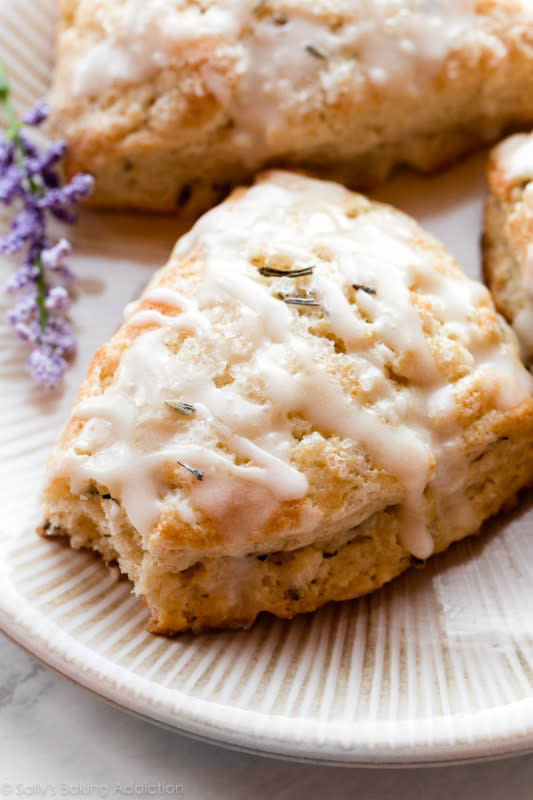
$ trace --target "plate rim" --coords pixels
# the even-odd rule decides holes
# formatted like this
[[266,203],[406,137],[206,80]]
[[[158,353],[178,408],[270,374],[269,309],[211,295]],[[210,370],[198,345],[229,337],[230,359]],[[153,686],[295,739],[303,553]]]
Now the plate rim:
[[[146,679],[115,663],[114,667],[124,679],[115,681],[104,666],[114,662],[74,639],[39,610],[34,627],[22,620],[24,612],[35,611],[31,600],[17,592],[11,578],[7,556],[10,546],[28,534],[23,532],[0,541],[0,573],[4,593],[0,601],[0,632],[30,655],[66,679],[126,712],[140,717],[152,723],[204,742],[251,754],[300,762],[334,766],[407,768],[464,764],[527,754],[533,751],[533,695],[513,702],[471,712],[415,720],[373,720],[371,724],[374,735],[365,748],[361,735],[349,744],[340,743],[342,729],[353,732],[354,724],[335,720],[321,721],[311,718],[290,718],[192,696],[180,690],[164,687],[159,698],[151,702],[146,689],[158,683]],[[377,729],[386,732],[386,726],[405,729],[405,735],[394,742],[378,741]],[[463,717],[469,722],[470,736],[453,734],[451,723]],[[433,742],[423,735],[418,742],[408,732],[414,728],[424,729],[428,724],[433,731]],[[91,651],[94,664],[86,667],[75,651],[79,649]],[[164,694],[172,694],[181,701],[179,710],[164,702]],[[506,715],[507,735],[498,733],[497,718]],[[49,625],[61,634],[54,644],[46,629]],[[449,729],[449,743],[442,734],[445,724]],[[438,719],[441,736],[436,735],[434,724]],[[36,630],[39,621],[45,622],[45,630]],[[133,689],[132,680],[144,685]],[[298,737],[293,730],[297,725],[300,729]]]
[[436,767],[449,767],[483,763],[529,755],[533,749],[533,734],[528,744],[523,748],[518,747],[506,750],[499,750],[462,757],[452,757],[433,760],[406,761],[356,760],[340,760],[319,758],[315,756],[296,755],[261,749],[234,743],[193,732],[187,728],[165,722],[131,707],[124,705],[117,699],[95,689],[57,666],[43,656],[39,655],[4,625],[0,618],[0,634],[28,655],[35,659],[42,665],[70,683],[124,713],[161,728],[211,746],[217,746],[236,752],[299,764],[308,764],[316,766],[324,766],[367,769],[418,769]]

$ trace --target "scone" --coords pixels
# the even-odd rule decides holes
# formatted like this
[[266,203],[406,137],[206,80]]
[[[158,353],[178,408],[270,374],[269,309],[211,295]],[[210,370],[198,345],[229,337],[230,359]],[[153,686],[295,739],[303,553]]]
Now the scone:
[[204,216],[178,243],[168,265],[158,272],[120,330],[95,356],[69,422],[48,464],[43,532],[69,535],[72,547],[90,547],[119,564],[151,611],[150,630],[161,633],[250,625],[262,610],[284,617],[373,591],[416,562],[479,530],[481,523],[533,477],[533,379],[520,362],[515,335],[495,310],[487,288],[467,278],[444,248],[406,215],[336,185],[281,171],[264,173],[252,188],[236,190],[227,201]]
[[484,142],[496,141],[504,131],[533,124],[533,2],[523,0],[63,0],[56,73],[52,92],[53,132],[68,141],[66,173],[91,172],[97,179],[91,202],[100,206],[170,210],[178,208],[188,215],[215,204],[234,184],[247,180],[264,166],[299,167],[358,189],[382,179],[401,162],[429,172]]
[[488,170],[488,178],[490,193],[486,201],[483,246],[485,275],[497,307],[511,323],[520,340],[524,359],[529,365],[533,366],[533,134],[510,137],[492,150]]

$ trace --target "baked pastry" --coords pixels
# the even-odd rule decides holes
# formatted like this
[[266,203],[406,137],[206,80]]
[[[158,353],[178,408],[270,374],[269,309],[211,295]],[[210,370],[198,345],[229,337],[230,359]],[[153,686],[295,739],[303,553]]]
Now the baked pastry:
[[282,171],[263,174],[249,191],[241,189],[205,216],[179,241],[167,266],[158,272],[113,339],[96,353],[68,424],[50,460],[45,491],[44,533],[69,535],[72,547],[92,547],[127,573],[152,613],[150,630],[159,633],[250,625],[262,610],[286,617],[374,590],[418,561],[479,530],[480,523],[533,478],[533,379],[519,360],[515,335],[495,310],[487,288],[467,278],[443,247],[406,215],[333,184]]
[[492,150],[489,162],[488,175],[490,193],[486,201],[483,246],[485,276],[494,298],[497,307],[512,325],[520,340],[524,359],[531,366],[533,362],[533,134],[510,137]]
[[96,186],[91,200],[95,205],[196,212],[214,204],[236,183],[246,181],[264,166],[299,167],[357,188],[382,180],[396,164],[406,163],[426,172],[442,166],[481,143],[496,141],[505,130],[533,124],[533,6],[528,0],[238,0],[62,0],[56,74],[51,95],[54,133],[67,140],[66,169],[69,175],[81,170],[95,174]]

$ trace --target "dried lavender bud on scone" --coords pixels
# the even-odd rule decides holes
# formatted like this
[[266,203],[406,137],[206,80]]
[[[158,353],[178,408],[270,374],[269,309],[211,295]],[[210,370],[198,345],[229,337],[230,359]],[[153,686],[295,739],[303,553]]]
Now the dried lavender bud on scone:
[[529,366],[533,366],[533,134],[512,136],[493,149],[489,160],[488,177],[490,191],[485,207],[483,249],[485,277],[493,295],[496,306],[513,326],[521,342],[523,358]]
[[92,201],[99,205],[196,212],[212,205],[235,183],[247,180],[264,166],[297,166],[357,188],[382,180],[396,164],[405,163],[424,171],[435,170],[483,142],[495,141],[510,128],[533,124],[533,4],[528,0],[238,0],[63,0],[55,79],[51,96],[55,131],[68,140],[67,172],[90,171],[97,179]]
[[69,422],[49,462],[45,501],[45,531],[69,535],[73,547],[90,547],[117,561],[151,610],[151,631],[169,634],[188,629],[248,626],[262,610],[284,617],[375,590],[411,564],[478,530],[482,522],[533,478],[533,379],[519,360],[516,337],[495,310],[487,288],[467,278],[443,246],[402,213],[333,184],[275,170],[261,176],[250,190],[236,190],[225,203],[205,215],[178,243],[168,265],[157,274],[114,338],[97,352]]

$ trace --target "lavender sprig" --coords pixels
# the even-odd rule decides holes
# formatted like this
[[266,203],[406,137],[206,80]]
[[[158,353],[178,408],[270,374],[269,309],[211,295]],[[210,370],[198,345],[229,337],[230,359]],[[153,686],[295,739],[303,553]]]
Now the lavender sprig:
[[57,165],[65,152],[66,144],[60,141],[51,143],[42,154],[27,135],[26,128],[40,126],[48,117],[47,101],[42,100],[19,120],[11,104],[9,84],[0,64],[0,102],[3,108],[6,126],[0,137],[0,202],[6,206],[17,208],[10,222],[10,231],[0,239],[0,254],[9,255],[24,250],[23,263],[8,280],[5,287],[7,292],[17,294],[17,300],[9,312],[8,319],[21,339],[31,344],[33,348],[27,362],[36,380],[48,388],[56,387],[67,366],[66,358],[76,350],[76,342],[71,325],[65,315],[71,304],[68,289],[75,278],[65,261],[72,250],[67,240],[51,241],[47,233],[47,223],[50,215],[66,223],[75,223],[74,206],[91,192],[94,180],[88,175],[79,174],[62,187],[57,171]]

